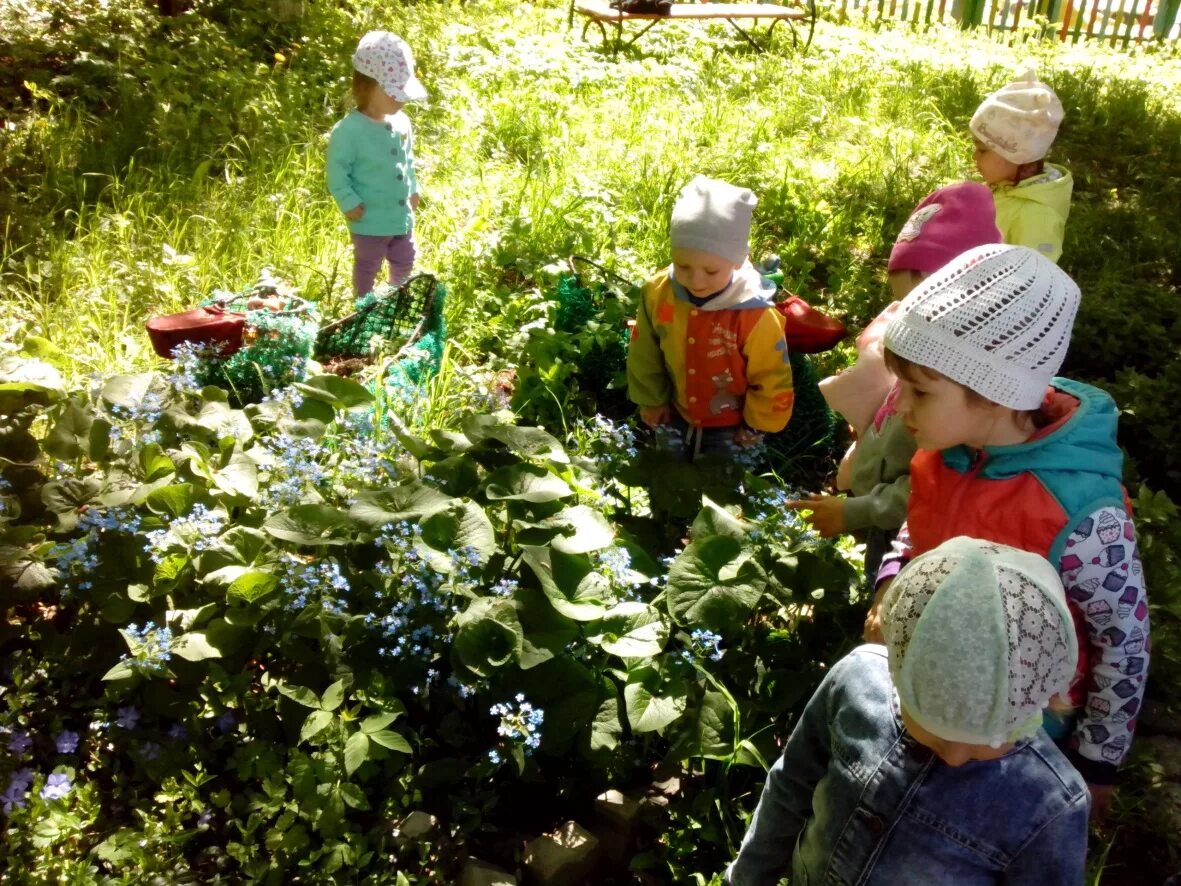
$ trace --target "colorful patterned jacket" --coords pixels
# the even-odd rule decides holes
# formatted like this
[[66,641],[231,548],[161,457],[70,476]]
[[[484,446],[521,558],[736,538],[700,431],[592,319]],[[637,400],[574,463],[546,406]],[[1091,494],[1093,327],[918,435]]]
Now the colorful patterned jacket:
[[1121,477],[1123,456],[1116,442],[1117,408],[1109,396],[1096,388],[1066,379],[1055,379],[1042,408],[1056,420],[1025,443],[987,448],[977,455],[963,446],[941,451],[918,450],[911,464],[911,492],[907,522],[878,575],[879,582],[897,572],[900,562],[929,550],[951,537],[969,535],[1044,554],[1059,570],[1080,640],[1079,666],[1070,700],[1080,708],[1070,758],[1089,783],[1110,784],[1128,749],[1143,696],[1148,660],[1148,610],[1141,563]]
[[762,278],[748,262],[740,268],[727,288],[697,308],[676,290],[670,269],[660,272],[645,284],[628,353],[628,397],[641,408],[673,404],[687,423],[704,428],[736,427],[743,423],[759,432],[780,432],[791,417],[794,394],[783,320],[771,301],[772,290],[764,288]]

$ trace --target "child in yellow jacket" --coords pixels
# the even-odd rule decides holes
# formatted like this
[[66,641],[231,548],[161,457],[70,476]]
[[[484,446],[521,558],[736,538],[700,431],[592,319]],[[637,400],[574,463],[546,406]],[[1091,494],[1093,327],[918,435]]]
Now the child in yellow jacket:
[[763,433],[782,431],[791,416],[793,401],[792,377],[782,315],[773,306],[774,284],[764,280],[748,261],[748,240],[756,198],[751,191],[698,175],[682,190],[674,206],[670,223],[671,265],[645,283],[628,354],[628,397],[640,407],[641,420],[651,428],[670,425],[683,437],[686,455],[713,454],[728,455],[757,443]]
[[1069,171],[1044,159],[1057,134],[1064,113],[1062,104],[1051,88],[1036,79],[1034,69],[1026,70],[1013,82],[986,97],[974,114],[969,125],[975,144],[974,161],[986,184],[993,190],[996,209],[996,222],[1006,244],[1028,246],[1056,263],[1062,252],[1065,228],[1071,204],[1073,180]]

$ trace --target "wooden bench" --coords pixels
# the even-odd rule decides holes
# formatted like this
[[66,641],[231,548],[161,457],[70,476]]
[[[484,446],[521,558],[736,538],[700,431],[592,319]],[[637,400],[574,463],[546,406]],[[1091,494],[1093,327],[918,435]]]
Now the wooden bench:
[[[567,25],[572,26],[575,12],[587,18],[582,33],[583,40],[591,23],[598,26],[604,43],[608,42],[606,26],[615,27],[613,50],[632,45],[660,21],[725,20],[757,51],[765,49],[735,19],[769,20],[770,24],[764,42],[769,46],[772,33],[776,24],[784,20],[792,27],[793,45],[798,45],[798,37],[793,22],[808,21],[808,34],[804,52],[810,45],[814,32],[816,15],[815,0],[806,0],[807,8],[762,2],[727,2],[720,0],[713,2],[673,2],[668,14],[623,12],[610,6],[608,0],[571,0]],[[643,28],[624,41],[624,22],[647,22]]]

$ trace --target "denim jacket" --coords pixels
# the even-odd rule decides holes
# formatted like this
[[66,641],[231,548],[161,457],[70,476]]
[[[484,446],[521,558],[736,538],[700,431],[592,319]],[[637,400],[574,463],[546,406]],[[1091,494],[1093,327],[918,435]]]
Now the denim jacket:
[[836,664],[822,682],[793,731],[783,756],[772,766],[750,827],[727,876],[731,886],[775,886],[790,867],[792,884],[953,884],[959,886],[1002,883],[1047,886],[1083,883],[1090,798],[1083,780],[1043,731],[999,758],[951,767],[909,737],[902,728],[898,698],[889,674],[885,646],[864,644]]

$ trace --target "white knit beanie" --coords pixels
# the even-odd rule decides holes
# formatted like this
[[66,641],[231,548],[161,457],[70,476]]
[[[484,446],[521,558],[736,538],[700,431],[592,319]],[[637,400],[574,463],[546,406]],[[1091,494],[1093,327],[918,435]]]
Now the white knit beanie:
[[672,212],[670,224],[670,242],[672,247],[700,250],[723,258],[736,265],[742,265],[749,253],[749,238],[753,212],[757,199],[750,190],[698,175],[681,190]]
[[1076,284],[1066,273],[1038,252],[1023,246],[989,244],[972,249],[958,256],[908,294],[887,327],[884,339],[886,348],[906,360],[939,373],[995,403],[1017,410],[1037,409],[1042,403],[1047,389],[1066,355],[1081,294]]
[[1061,102],[1050,87],[1036,79],[1035,69],[1031,66],[1026,68],[1013,82],[986,97],[974,114],[969,125],[974,136],[1000,156],[1018,165],[1042,159],[1047,153],[1057,134],[1064,112]]
[[903,708],[919,726],[944,740],[998,746],[1036,733],[1050,698],[1067,691],[1074,676],[1078,652],[1076,634],[1059,574],[1042,556],[1010,547],[960,536],[947,541],[911,561],[894,579],[882,600],[882,625],[890,672]]

